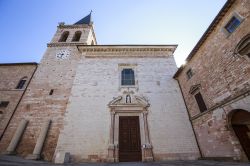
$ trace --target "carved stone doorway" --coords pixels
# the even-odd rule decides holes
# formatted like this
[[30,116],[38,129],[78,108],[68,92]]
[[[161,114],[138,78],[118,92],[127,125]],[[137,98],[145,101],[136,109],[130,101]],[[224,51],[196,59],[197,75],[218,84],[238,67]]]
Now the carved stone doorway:
[[[140,138],[140,141],[138,145],[138,138],[136,147],[139,148],[138,153],[138,154],[142,155],[136,159],[131,158],[131,160],[149,161],[153,161],[152,145],[151,144],[149,134],[147,118],[148,112],[149,103],[143,97],[135,96],[131,96],[131,102],[126,102],[126,95],[124,95],[113,99],[108,105],[110,109],[110,113],[111,117],[109,142],[108,153],[108,161],[111,162],[116,162],[128,160],[118,155],[124,155],[120,153],[119,148],[123,148],[120,144],[119,138],[119,134],[121,129],[119,125],[121,124],[124,119],[130,119],[126,121],[131,121],[131,123],[134,116],[138,120],[134,120],[137,125],[129,126],[131,128],[138,128],[138,136],[135,134],[131,134],[135,136]],[[129,133],[132,130],[128,129]],[[133,141],[136,140],[135,138]],[[120,149],[123,150],[125,149]]]

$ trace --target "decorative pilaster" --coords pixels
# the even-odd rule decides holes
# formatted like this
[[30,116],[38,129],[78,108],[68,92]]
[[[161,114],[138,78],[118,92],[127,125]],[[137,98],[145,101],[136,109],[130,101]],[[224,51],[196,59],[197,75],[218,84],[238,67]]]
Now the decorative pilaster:
[[148,123],[147,118],[148,113],[145,109],[145,111],[143,111],[144,126],[145,134],[145,143],[142,148],[143,148],[143,155],[144,161],[153,161],[152,146],[150,142],[149,135],[148,127]]

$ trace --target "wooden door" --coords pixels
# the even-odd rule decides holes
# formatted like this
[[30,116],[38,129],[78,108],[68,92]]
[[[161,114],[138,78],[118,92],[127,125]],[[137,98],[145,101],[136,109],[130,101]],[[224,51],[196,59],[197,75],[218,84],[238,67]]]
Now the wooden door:
[[140,161],[141,161],[142,156],[141,149],[140,132],[139,121],[139,117],[137,116],[120,116],[119,119],[119,161],[121,162]]
[[233,128],[242,146],[242,147],[246,154],[249,160],[250,158],[250,132],[249,128],[245,125],[233,125]]

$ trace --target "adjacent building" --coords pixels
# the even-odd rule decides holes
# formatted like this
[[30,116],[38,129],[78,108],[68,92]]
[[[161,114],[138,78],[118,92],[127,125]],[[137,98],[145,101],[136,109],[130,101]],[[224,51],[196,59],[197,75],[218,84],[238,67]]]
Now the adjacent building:
[[23,95],[26,90],[31,79],[36,69],[37,65],[37,63],[6,63],[4,64],[0,64],[0,138],[2,138],[4,133],[7,128],[8,124],[10,123],[11,119],[15,112],[21,100]]
[[218,158],[240,160],[250,160],[250,27],[250,1],[246,0],[236,0],[238,1],[229,0],[221,10],[187,58],[186,64],[179,68],[174,77],[179,82],[191,121],[197,138],[201,153],[202,158]]

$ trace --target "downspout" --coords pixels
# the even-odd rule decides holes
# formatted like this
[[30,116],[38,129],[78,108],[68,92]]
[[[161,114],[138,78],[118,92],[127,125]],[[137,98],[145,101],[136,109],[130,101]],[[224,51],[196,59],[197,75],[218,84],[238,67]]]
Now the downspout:
[[9,126],[10,122],[14,115],[23,97],[32,79],[37,69],[38,65],[39,64],[37,64],[35,69],[32,74],[31,77],[28,82],[19,100],[17,104],[14,109],[14,110],[11,115],[6,126],[5,127],[0,137],[0,142],[2,140],[3,136],[6,131],[8,126]]
[[190,114],[188,110],[188,108],[184,97],[183,92],[178,79],[175,78],[176,82],[177,81],[180,88],[180,89],[184,102],[186,108],[189,118],[192,128],[195,138],[198,148],[200,156],[201,156],[202,159],[203,157],[203,156],[199,143],[194,129]]

